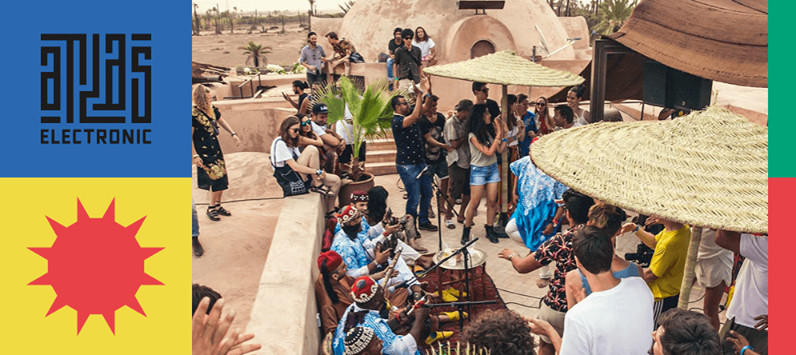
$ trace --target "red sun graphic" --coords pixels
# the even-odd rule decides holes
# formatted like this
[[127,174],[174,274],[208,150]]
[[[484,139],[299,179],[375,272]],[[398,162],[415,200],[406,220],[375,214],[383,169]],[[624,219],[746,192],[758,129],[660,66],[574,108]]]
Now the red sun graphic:
[[90,314],[98,314],[103,316],[112,331],[115,335],[115,311],[125,305],[145,316],[147,316],[135,296],[140,285],[164,285],[161,282],[146,274],[144,268],[145,260],[164,248],[141,248],[135,237],[146,216],[126,227],[121,225],[115,221],[115,198],[111,203],[102,218],[90,218],[78,198],[77,203],[77,221],[71,225],[66,227],[47,217],[49,222],[57,237],[51,248],[28,248],[48,260],[48,272],[28,285],[51,285],[57,296],[46,315],[47,316],[67,305],[77,311],[77,333],[79,334]]

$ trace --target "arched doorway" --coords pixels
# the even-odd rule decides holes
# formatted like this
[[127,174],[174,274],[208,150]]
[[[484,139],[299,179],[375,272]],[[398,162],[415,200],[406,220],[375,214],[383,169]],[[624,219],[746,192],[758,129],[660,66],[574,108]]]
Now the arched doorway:
[[470,59],[476,58],[482,56],[489,54],[495,53],[495,48],[494,44],[487,40],[478,40],[471,48],[471,54]]

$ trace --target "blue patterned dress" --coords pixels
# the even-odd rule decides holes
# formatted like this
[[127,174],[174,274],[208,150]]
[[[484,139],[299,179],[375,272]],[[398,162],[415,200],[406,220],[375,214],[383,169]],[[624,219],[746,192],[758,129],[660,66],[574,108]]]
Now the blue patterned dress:
[[[386,320],[379,317],[379,311],[369,310],[366,314],[363,321],[358,326],[366,327],[372,329],[374,333],[383,343],[383,347],[382,354],[393,355],[406,355],[413,354],[420,355],[415,340],[410,335],[400,336],[396,335],[388,325]],[[364,311],[353,302],[346,310],[341,318],[334,336],[333,345],[334,355],[340,355],[344,354],[344,342],[345,334],[343,330],[350,312]]]
[[[361,244],[365,242],[366,240],[370,239],[368,231],[369,231],[371,227],[370,226],[364,217],[362,217],[361,230],[358,234],[357,237]],[[338,222],[335,227],[334,231],[335,235],[340,232],[342,228],[341,227],[340,223]]]
[[510,164],[511,171],[518,179],[517,187],[519,199],[517,207],[512,216],[515,220],[519,232],[525,245],[531,250],[535,250],[545,241],[555,234],[555,230],[549,235],[541,234],[545,227],[554,217],[557,207],[554,200],[562,198],[563,192],[569,189],[565,185],[555,180],[537,168],[528,155]]

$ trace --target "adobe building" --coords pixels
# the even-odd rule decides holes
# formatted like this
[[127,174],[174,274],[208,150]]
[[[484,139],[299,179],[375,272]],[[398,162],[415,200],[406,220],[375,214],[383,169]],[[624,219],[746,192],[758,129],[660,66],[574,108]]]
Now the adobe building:
[[[352,75],[365,76],[365,82],[386,78],[385,63],[377,63],[379,53],[387,53],[387,46],[395,27],[415,29],[419,26],[424,28],[435,44],[437,65],[461,61],[503,50],[511,50],[524,57],[531,58],[536,47],[536,55],[541,57],[543,65],[579,74],[591,58],[588,28],[584,17],[558,18],[545,0],[505,1],[503,9],[486,10],[484,15],[481,10],[460,10],[457,0],[432,1],[412,0],[385,1],[381,0],[358,0],[342,19],[312,18],[312,30],[320,36],[318,41],[329,54],[331,48],[323,35],[334,30],[341,38],[349,39],[366,61],[365,65],[352,66]],[[440,109],[451,109],[460,98],[471,98],[470,83],[451,79],[433,78],[435,92],[441,93]],[[510,87],[508,91],[529,93],[529,88],[516,88]],[[499,91],[496,87],[489,92],[497,99]],[[568,42],[568,38],[580,38]],[[558,91],[547,89],[550,93]]]

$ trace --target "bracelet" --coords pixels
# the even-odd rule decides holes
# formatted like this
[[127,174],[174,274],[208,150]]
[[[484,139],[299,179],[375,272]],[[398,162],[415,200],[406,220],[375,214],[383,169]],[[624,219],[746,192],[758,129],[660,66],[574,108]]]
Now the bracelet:
[[559,221],[555,219],[553,219],[552,222],[553,225],[555,226],[559,224]]
[[514,257],[519,255],[515,252],[511,254],[510,254],[508,258],[508,259],[510,262],[513,258]]
[[504,142],[508,142],[509,141],[505,138],[502,138],[503,143]]
[[231,136],[233,136],[233,137],[237,135],[237,133],[235,132],[231,132]]
[[639,224],[638,226],[637,224],[636,227],[634,231],[634,234],[638,232],[640,228]]
[[740,351],[739,355],[743,355],[744,351],[749,350],[755,350],[749,345],[747,345],[743,347]]

